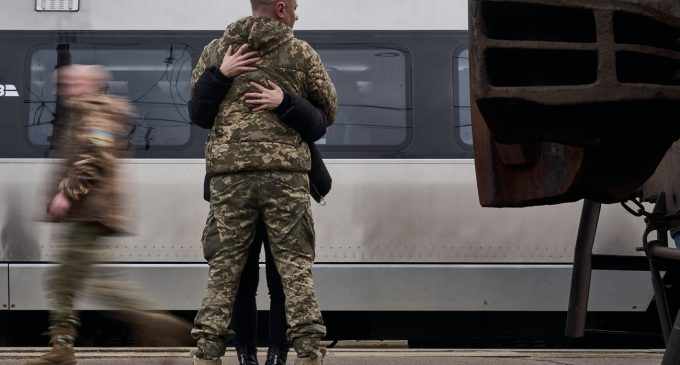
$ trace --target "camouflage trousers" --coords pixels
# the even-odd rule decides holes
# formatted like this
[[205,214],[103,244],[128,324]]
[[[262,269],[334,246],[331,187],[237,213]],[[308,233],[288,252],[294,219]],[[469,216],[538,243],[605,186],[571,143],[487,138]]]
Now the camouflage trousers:
[[315,257],[314,248],[314,230],[309,197],[309,186],[307,173],[263,172],[250,172],[216,176],[211,179],[211,215],[204,231],[204,239],[210,235],[210,228],[216,226],[219,234],[219,245],[204,245],[205,255],[209,265],[209,281],[206,295],[196,317],[192,334],[197,341],[196,357],[212,361],[224,355],[227,340],[234,335],[229,326],[242,271],[247,261],[249,248],[253,241],[257,222],[261,218],[265,225],[275,264],[281,278],[285,296],[286,317],[288,322],[287,336],[300,357],[320,358],[320,341],[325,335],[326,331],[315,294],[311,268]]
[[49,298],[53,309],[50,313],[50,333],[52,345],[73,346],[79,324],[79,320],[74,308],[74,300],[87,290],[88,296],[104,304],[113,306],[117,309],[133,311],[145,305],[139,298],[130,294],[130,286],[125,282],[119,280],[110,274],[96,273],[92,265],[97,261],[104,249],[98,245],[98,241],[106,232],[105,228],[95,223],[73,223],[68,225],[62,237],[58,238],[59,252],[58,265],[50,272],[47,281]]

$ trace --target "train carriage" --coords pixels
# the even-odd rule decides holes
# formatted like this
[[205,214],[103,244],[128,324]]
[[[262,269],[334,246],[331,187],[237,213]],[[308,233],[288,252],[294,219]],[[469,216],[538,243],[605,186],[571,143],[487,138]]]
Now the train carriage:
[[[300,1],[297,35],[317,48],[337,88],[340,105],[337,120],[319,144],[335,183],[325,206],[313,205],[317,234],[316,285],[322,308],[331,318],[388,318],[395,320],[443,315],[538,318],[550,312],[562,319],[567,308],[571,269],[580,203],[517,210],[480,208],[476,191],[469,103],[467,4],[464,0],[318,0]],[[186,104],[190,96],[190,73],[205,44],[222,33],[226,24],[250,13],[248,0],[117,0],[56,1],[57,6],[78,6],[77,11],[38,11],[44,1],[5,0],[0,13],[0,207],[0,305],[5,319],[49,309],[42,277],[56,256],[49,239],[57,227],[34,220],[44,212],[43,182],[56,162],[52,157],[52,137],[56,103],[52,75],[56,65],[71,63],[101,64],[114,75],[108,92],[128,98],[136,110],[130,141],[132,157],[123,161],[133,234],[108,240],[111,250],[98,269],[118,270],[140,285],[159,310],[196,311],[206,286],[207,266],[202,258],[200,236],[209,206],[202,200],[203,150],[207,133],[190,124]],[[653,297],[648,272],[618,270],[616,264],[593,273],[590,308],[592,312],[622,315],[645,314]],[[644,226],[617,206],[605,206],[596,240],[596,254],[606,257],[633,256]],[[260,310],[269,307],[263,281],[258,296]],[[106,310],[84,299],[77,307],[87,310]],[[356,336],[390,337],[370,330]]]

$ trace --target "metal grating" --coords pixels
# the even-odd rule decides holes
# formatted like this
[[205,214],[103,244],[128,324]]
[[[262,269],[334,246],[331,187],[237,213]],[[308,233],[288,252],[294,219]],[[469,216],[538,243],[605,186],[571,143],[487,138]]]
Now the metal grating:
[[36,0],[36,11],[46,11],[69,12],[74,12],[79,10],[79,0]]

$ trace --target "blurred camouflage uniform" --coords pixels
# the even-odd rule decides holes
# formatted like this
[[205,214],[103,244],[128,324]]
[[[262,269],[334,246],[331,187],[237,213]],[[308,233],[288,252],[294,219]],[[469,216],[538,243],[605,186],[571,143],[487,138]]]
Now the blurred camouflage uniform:
[[64,103],[68,112],[68,121],[58,145],[57,157],[65,160],[55,175],[55,182],[50,184],[50,188],[54,189],[49,196],[51,197],[59,191],[63,192],[74,203],[63,221],[92,223],[97,222],[114,232],[124,232],[126,224],[121,199],[121,186],[117,159],[127,157],[128,142],[127,136],[131,128],[129,121],[131,110],[127,102],[118,98],[102,94],[69,98]]
[[219,232],[220,246],[206,254],[210,268],[208,291],[196,319],[192,334],[198,342],[197,359],[214,360],[224,355],[226,340],[232,335],[228,328],[241,273],[247,260],[248,247],[252,242],[258,218],[262,218],[265,223],[277,269],[281,276],[286,299],[286,315],[289,326],[288,335],[300,358],[319,358],[321,354],[319,342],[325,335],[325,328],[314,292],[311,268],[314,260],[314,231],[310,205],[308,173],[311,164],[309,148],[297,132],[280,121],[274,113],[268,111],[253,113],[241,98],[250,88],[249,82],[273,81],[288,93],[301,96],[320,108],[331,122],[335,120],[336,104],[335,89],[317,53],[304,41],[294,38],[292,29],[278,21],[263,17],[247,17],[229,26],[222,38],[214,40],[205,48],[192,75],[195,83],[207,67],[220,64],[228,47],[236,48],[247,42],[250,50],[257,51],[262,59],[256,71],[236,77],[220,109],[206,147],[207,171],[211,177],[211,211]]
[[73,310],[73,302],[78,293],[87,286],[96,297],[123,309],[131,310],[138,307],[142,302],[127,295],[123,283],[103,278],[93,278],[92,265],[103,250],[98,241],[101,237],[124,230],[117,159],[122,157],[127,148],[126,136],[130,126],[128,122],[130,111],[128,104],[122,100],[101,94],[68,99],[65,103],[69,117],[59,143],[58,157],[63,158],[64,162],[55,175],[55,180],[50,186],[57,189],[48,196],[52,197],[58,192],[63,192],[71,202],[71,208],[61,222],[68,222],[65,232],[59,239],[59,265],[52,271],[48,281],[48,289],[52,305],[50,334],[52,345],[73,346],[79,321]]

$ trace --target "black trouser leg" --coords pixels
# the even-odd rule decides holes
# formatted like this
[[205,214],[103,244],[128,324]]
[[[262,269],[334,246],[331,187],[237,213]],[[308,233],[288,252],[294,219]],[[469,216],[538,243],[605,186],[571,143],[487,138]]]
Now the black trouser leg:
[[271,302],[269,316],[269,342],[271,346],[288,349],[288,341],[286,335],[287,325],[285,311],[285,298],[281,278],[276,268],[268,241],[265,240],[264,244],[266,257],[266,269],[267,283]]
[[256,297],[259,278],[259,257],[263,239],[266,234],[262,223],[258,222],[255,236],[250,248],[247,262],[241,277],[240,284],[235,301],[234,305],[232,325],[236,334],[235,341],[237,346],[246,347],[255,347],[257,339],[257,314]]

